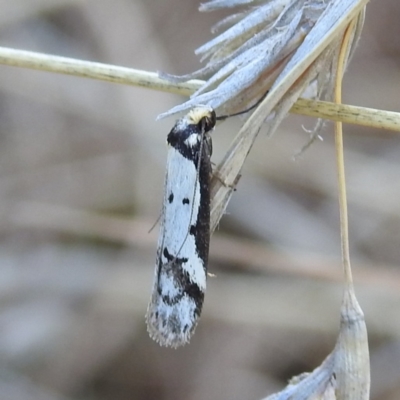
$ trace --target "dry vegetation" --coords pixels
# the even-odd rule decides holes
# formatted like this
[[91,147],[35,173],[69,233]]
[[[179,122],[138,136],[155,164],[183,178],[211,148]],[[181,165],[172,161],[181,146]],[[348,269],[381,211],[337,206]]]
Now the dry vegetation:
[[[210,279],[202,318],[190,345],[176,351],[159,347],[147,337],[144,316],[150,293],[157,232],[147,233],[159,214],[165,164],[165,136],[173,123],[171,118],[155,123],[155,116],[183,100],[175,96],[137,88],[48,73],[1,66],[0,83],[0,194],[1,198],[0,285],[0,398],[5,400],[128,399],[260,399],[282,388],[291,376],[316,368],[333,348],[339,328],[339,309],[343,292],[333,130],[330,122],[323,129],[324,142],[317,142],[294,162],[293,156],[309,140],[301,125],[311,129],[315,120],[294,116],[286,119],[274,137],[269,139],[261,132],[242,172],[242,179],[211,242],[210,271],[217,276]],[[198,14],[198,0],[120,0],[114,1],[2,0],[0,45],[150,70],[185,73],[199,67],[192,50],[211,38],[209,29],[224,13]],[[398,182],[400,139],[397,134],[355,126],[345,126],[345,148],[350,224],[350,246],[357,297],[365,314],[369,338],[372,376],[371,399],[400,399],[400,188]],[[364,33],[345,78],[343,92],[345,103],[400,112],[398,68],[400,49],[398,21],[399,0],[372,0],[368,7]],[[242,122],[238,117],[220,125],[214,135],[215,163],[220,160]]]

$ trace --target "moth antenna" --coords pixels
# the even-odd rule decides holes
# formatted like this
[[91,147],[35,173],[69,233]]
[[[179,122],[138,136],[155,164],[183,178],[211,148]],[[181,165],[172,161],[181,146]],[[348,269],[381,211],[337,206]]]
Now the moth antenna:
[[255,104],[244,110],[231,114],[220,116],[219,115],[216,119],[219,121],[222,121],[228,118],[244,114],[250,111],[258,106],[266,97],[269,92],[268,90],[261,98],[257,100]]

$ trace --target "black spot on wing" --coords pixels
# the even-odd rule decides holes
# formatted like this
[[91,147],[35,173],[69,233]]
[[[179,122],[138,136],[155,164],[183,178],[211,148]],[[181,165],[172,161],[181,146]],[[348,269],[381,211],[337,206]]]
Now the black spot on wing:
[[176,257],[170,254],[167,248],[168,247],[164,247],[163,253],[164,257],[169,261],[167,262],[173,262],[177,264],[181,265],[184,263],[188,262],[188,258],[182,257]]
[[190,204],[189,198],[184,198],[182,201],[182,203],[183,205],[188,204]]
[[176,257],[169,253],[168,249],[165,247],[163,251],[164,256],[169,262],[163,264],[160,258],[159,264],[159,272],[165,274],[171,278],[174,284],[179,290],[177,295],[171,296],[163,294],[162,287],[158,287],[158,292],[164,302],[165,303],[171,306],[175,305],[180,302],[185,295],[191,298],[194,302],[196,306],[193,317],[197,318],[200,314],[204,298],[204,293],[195,282],[192,281],[189,273],[182,268],[182,264],[189,262],[188,258],[181,257]]
[[171,203],[172,203],[174,199],[174,195],[175,194],[171,193],[168,198],[168,202]]

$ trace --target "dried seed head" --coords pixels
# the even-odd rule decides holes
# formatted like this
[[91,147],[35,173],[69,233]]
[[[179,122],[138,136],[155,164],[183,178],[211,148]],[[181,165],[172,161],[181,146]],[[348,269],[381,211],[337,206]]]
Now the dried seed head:
[[335,348],[323,362],[320,366],[310,373],[304,373],[291,379],[288,385],[281,391],[269,396],[263,400],[282,400],[290,398],[292,400],[308,399],[317,400],[340,400],[344,399],[359,400],[368,400],[370,383],[369,360],[367,333],[363,314],[356,300],[352,287],[347,287],[345,291],[341,311],[341,324],[340,331]]
[[[336,0],[214,0],[200,5],[200,11],[210,11],[222,8],[238,8],[237,12],[221,21],[214,30],[227,29],[195,51],[203,60],[208,60],[204,67],[188,75],[180,76],[161,74],[164,78],[174,81],[185,81],[196,78],[207,79],[206,84],[192,95],[190,100],[174,108],[160,117],[186,110],[198,104],[206,104],[224,114],[232,114],[253,104],[265,94],[279,74],[308,35],[322,23],[327,24],[327,16],[331,26],[338,17]],[[333,81],[332,60],[326,59],[325,64],[321,66],[323,78],[318,78],[318,94],[320,99],[329,99]],[[309,43],[307,49],[302,49],[303,55],[314,48],[327,32],[322,29],[319,36],[313,37],[313,43]],[[360,2],[360,0],[341,1],[343,9]],[[355,38],[359,37],[360,29]],[[325,16],[322,22],[321,17]]]

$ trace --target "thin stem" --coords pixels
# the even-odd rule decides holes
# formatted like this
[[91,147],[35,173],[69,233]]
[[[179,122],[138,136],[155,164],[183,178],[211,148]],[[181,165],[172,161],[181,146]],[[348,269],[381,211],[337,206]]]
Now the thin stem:
[[[344,159],[344,150],[343,143],[342,122],[335,122],[335,141],[337,168],[338,190],[339,198],[340,220],[341,243],[343,267],[344,268],[345,280],[348,286],[352,286],[353,284],[350,260],[349,244],[348,221],[347,199],[346,190]],[[336,103],[340,104],[342,96],[342,79],[348,53],[352,33],[356,23],[356,19],[351,21],[351,22],[345,32],[338,61],[338,67],[337,72],[334,98]]]
[[388,111],[342,104],[337,104],[329,102],[299,98],[290,111],[292,113],[304,115],[312,117],[325,119],[363,126],[400,132],[400,113]]
[[[189,96],[205,83],[200,80],[193,80],[183,83],[173,83],[159,78],[157,73],[100,63],[38,53],[8,48],[0,47],[0,64],[65,74],[117,83],[143,87],[150,89],[183,95]],[[358,107],[304,99],[299,99],[290,111],[294,113],[331,120],[400,132],[400,113]]]
[[182,95],[189,95],[199,88],[203,83],[203,81],[193,80],[178,85],[159,78],[157,73],[116,66],[112,65],[75,59],[39,53],[0,47],[0,64],[66,74],[76,76],[106,81],[114,83],[126,84],[148,88],[156,90],[174,93]]

